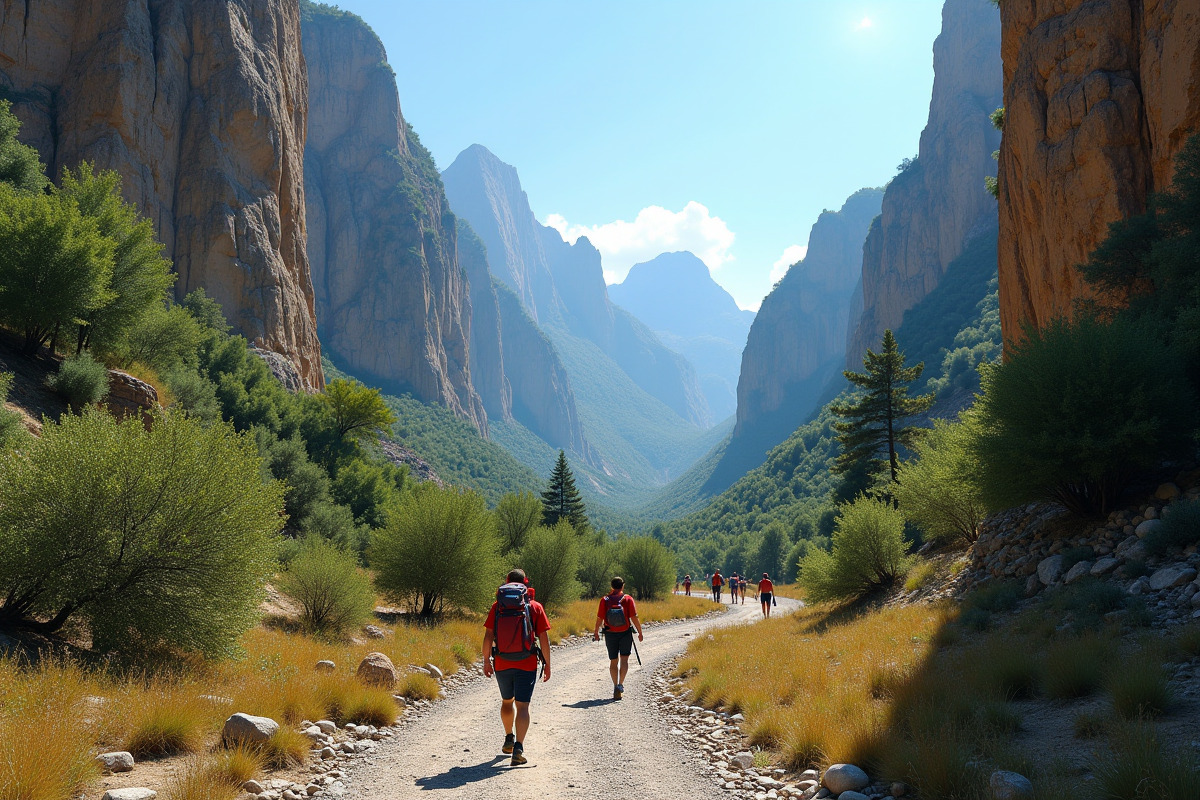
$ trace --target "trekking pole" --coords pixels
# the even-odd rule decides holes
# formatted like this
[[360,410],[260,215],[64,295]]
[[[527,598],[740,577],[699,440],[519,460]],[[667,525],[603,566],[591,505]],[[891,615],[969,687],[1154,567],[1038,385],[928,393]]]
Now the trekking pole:
[[634,652],[639,666],[642,666],[642,663],[640,659],[640,655],[638,652],[636,645],[636,637],[634,637],[632,643]]

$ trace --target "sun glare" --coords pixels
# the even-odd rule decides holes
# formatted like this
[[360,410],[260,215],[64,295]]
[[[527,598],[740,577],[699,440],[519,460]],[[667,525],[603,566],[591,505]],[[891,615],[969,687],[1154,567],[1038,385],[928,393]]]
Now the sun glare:
[[855,26],[855,31],[862,31],[868,29],[872,27],[873,23],[872,19],[869,17],[863,17]]

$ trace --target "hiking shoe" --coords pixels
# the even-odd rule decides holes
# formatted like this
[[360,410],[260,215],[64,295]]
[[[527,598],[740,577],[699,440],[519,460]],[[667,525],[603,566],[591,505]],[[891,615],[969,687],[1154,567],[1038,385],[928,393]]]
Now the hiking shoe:
[[511,764],[512,766],[516,766],[526,764],[527,760],[523,753],[523,747],[521,743],[515,743],[512,749]]
[[621,700],[623,696],[623,685],[619,684],[614,686],[613,699],[616,700]]
[[511,754],[514,750],[515,738],[514,734],[506,734],[502,748],[502,754]]

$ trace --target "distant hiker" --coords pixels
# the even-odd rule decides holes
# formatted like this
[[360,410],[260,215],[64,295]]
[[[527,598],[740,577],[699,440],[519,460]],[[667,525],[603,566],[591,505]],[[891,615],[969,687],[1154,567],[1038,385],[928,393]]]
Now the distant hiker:
[[774,601],[773,584],[769,578],[768,573],[764,572],[758,586],[757,596],[760,600],[764,618],[770,618],[772,605]]
[[721,575],[719,569],[712,574],[711,583],[714,602],[721,602],[721,598],[722,588],[725,583],[725,579]]
[[739,577],[737,572],[733,572],[729,579],[729,583],[731,602],[735,604],[737,603],[737,594],[739,586]]
[[551,677],[550,651],[547,633],[551,626],[543,606],[532,599],[533,592],[523,571],[515,568],[508,574],[506,583],[499,588],[486,620],[482,651],[485,676],[496,676],[502,699],[501,718],[506,734],[501,752],[511,755],[511,766],[526,764],[523,745],[530,724],[529,705],[537,681],[538,661],[543,663],[543,682]]
[[643,641],[642,627],[636,611],[636,605],[633,598],[623,592],[624,580],[618,576],[611,580],[612,591],[600,599],[593,637],[594,641],[599,641],[602,626],[610,664],[610,675],[614,685],[613,700],[622,700],[624,689],[623,683],[628,671],[628,661],[633,645],[633,633],[635,628],[638,641]]
[[684,577],[683,584],[686,596],[691,596],[691,589],[692,581],[689,574]]
[[746,595],[746,590],[749,583],[745,576],[742,576],[740,583],[740,588],[741,604],[744,604]]

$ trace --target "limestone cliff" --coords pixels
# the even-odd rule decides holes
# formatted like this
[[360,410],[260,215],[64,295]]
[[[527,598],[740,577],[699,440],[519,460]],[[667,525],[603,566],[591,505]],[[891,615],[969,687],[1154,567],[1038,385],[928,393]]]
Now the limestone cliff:
[[402,117],[394,75],[381,42],[363,20],[335,8],[304,4],[303,45],[309,72],[309,116],[305,171],[309,226],[308,255],[311,263],[320,334],[326,350],[342,368],[389,391],[410,391],[420,401],[442,403],[486,433],[486,412],[472,382],[469,356],[472,312],[469,282],[459,263],[456,225],[432,159]]
[[220,303],[235,328],[261,347],[281,354],[295,365],[307,387],[321,387],[323,380],[307,257],[303,166],[308,92],[297,0],[228,1],[224,0],[0,0],[0,94],[10,99],[22,124],[22,138],[39,150],[53,176],[85,159],[122,174],[124,195],[152,220],[180,275],[176,290],[180,295],[201,286]]
[[1087,294],[1075,269],[1105,237],[1109,223],[1144,211],[1148,194],[1169,185],[1175,156],[1188,136],[1200,128],[1200,0],[1094,0],[1085,3],[1060,0],[1026,0],[1001,4],[1005,126],[999,170],[999,260],[1001,320],[1006,341],[1011,342],[1026,320],[1038,326],[1070,312],[1074,300]]
[[470,335],[469,364],[472,379],[489,419],[512,419],[513,387],[505,372],[499,300],[488,266],[486,247],[463,218],[456,218],[458,262],[469,281],[472,313]]
[[863,312],[856,322],[852,320],[845,360],[848,367],[858,369],[865,349],[878,345],[885,329],[897,329],[905,312],[936,287],[947,266],[962,252],[968,240],[995,221],[996,203],[984,189],[984,176],[996,174],[991,155],[999,145],[999,136],[987,115],[1001,104],[1000,21],[996,6],[984,0],[946,0],[943,10],[942,29],[934,45],[934,83],[927,125],[921,136],[917,158],[889,183],[882,202],[881,218],[870,232],[864,246],[862,269]]

